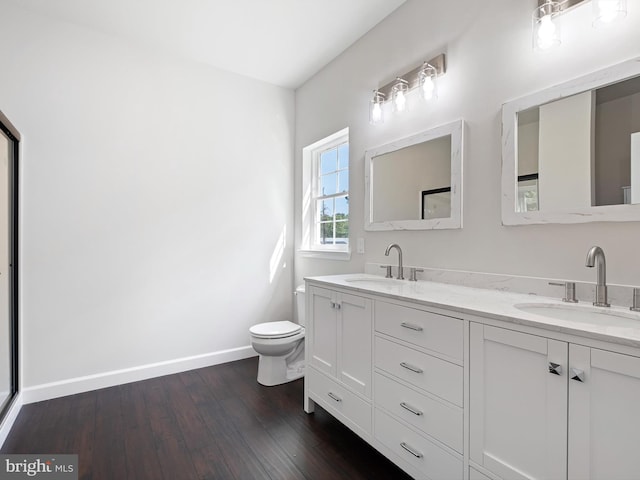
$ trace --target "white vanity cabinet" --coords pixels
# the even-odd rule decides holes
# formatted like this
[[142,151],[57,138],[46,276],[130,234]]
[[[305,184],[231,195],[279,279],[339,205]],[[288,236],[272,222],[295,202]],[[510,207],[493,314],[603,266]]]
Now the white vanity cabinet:
[[308,369],[305,378],[305,411],[312,412],[315,402],[348,426],[400,467],[416,478],[443,479],[464,479],[464,345],[466,321],[432,312],[406,302],[389,301],[374,294],[352,295],[341,289],[335,289],[308,283],[306,288],[307,314],[306,354]]
[[634,356],[472,322],[470,328],[470,462],[503,479],[636,479],[640,474],[640,358]]
[[[570,480],[584,479],[599,480],[640,479],[640,357],[577,345],[569,344],[569,429],[568,476]],[[582,372],[582,381],[577,381],[573,378]]]
[[306,290],[307,313],[306,356],[308,368],[305,380],[305,411],[309,412],[313,410],[313,404],[309,400],[317,402],[324,408],[338,418],[364,438],[370,436],[372,428],[371,398],[372,390],[372,300],[363,296],[353,295],[331,289],[309,286]]
[[405,305],[376,299],[374,306],[375,335],[374,342],[374,427],[375,447],[416,478],[447,479],[462,479],[464,475],[463,460],[464,446],[464,381],[463,354],[465,322],[460,319]]
[[530,303],[535,297],[432,283],[387,281],[375,276],[342,276],[307,278],[307,307],[305,411],[312,412],[315,401],[414,478],[432,480],[640,480],[640,319],[635,327],[635,318],[603,316],[602,324],[552,319],[524,313],[512,305]]

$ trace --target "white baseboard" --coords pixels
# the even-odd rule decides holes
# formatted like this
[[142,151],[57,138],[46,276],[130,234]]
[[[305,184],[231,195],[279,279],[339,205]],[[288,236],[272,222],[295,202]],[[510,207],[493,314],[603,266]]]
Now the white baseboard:
[[18,394],[13,401],[0,425],[0,447],[3,445],[18,415],[23,404],[22,394],[18,392]]
[[123,384],[215,365],[252,357],[257,355],[250,345],[242,347],[157,363],[81,377],[24,388],[21,393],[22,397],[22,405],[50,399]]

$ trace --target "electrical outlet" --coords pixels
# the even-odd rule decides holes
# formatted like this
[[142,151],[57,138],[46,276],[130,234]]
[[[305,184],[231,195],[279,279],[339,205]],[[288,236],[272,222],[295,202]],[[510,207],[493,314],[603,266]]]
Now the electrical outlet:
[[365,239],[361,237],[357,239],[357,253],[360,254],[364,254],[365,252]]

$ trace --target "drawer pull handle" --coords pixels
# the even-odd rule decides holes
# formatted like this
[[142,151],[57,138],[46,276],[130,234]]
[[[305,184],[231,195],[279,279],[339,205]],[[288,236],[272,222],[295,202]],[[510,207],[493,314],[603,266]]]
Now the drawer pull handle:
[[401,442],[400,445],[402,448],[417,458],[422,458],[423,456],[424,455],[414,449],[404,442]]
[[580,382],[584,382],[585,378],[584,371],[579,369],[573,368],[571,368],[570,371],[571,379]]
[[330,398],[337,402],[341,402],[343,400],[332,392],[329,392],[328,395]]
[[403,408],[408,411],[417,416],[419,416],[423,415],[423,412],[411,406],[404,402],[401,402],[400,405]]
[[402,322],[401,325],[403,327],[412,330],[420,332],[423,331],[423,327],[411,324],[406,322]]
[[416,373],[423,373],[423,370],[418,367],[416,367],[405,362],[401,362],[400,365],[401,366],[404,368]]
[[549,373],[556,375],[562,375],[562,366],[559,364],[551,362],[549,362],[548,367]]

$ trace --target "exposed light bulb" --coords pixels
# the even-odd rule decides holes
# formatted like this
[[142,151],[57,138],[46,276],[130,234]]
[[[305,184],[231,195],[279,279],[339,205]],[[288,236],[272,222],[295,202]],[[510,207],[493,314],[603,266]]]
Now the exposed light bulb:
[[625,0],[593,0],[594,18],[594,26],[598,27],[607,25],[621,18],[625,17],[627,12]]
[[603,0],[600,2],[601,14],[601,22],[608,23],[614,20],[617,16],[617,2],[611,0],[605,1],[607,0]]
[[427,76],[424,80],[423,84],[422,85],[422,90],[423,96],[426,100],[430,100],[433,98],[433,94],[435,89],[435,85],[431,76]]
[[549,14],[542,17],[537,32],[537,44],[540,49],[545,49],[549,48],[554,45],[554,38],[557,29],[555,23],[554,23],[550,14]]
[[382,119],[382,111],[381,104],[377,102],[375,102],[372,106],[371,119],[372,123],[379,123]]
[[406,98],[403,91],[399,90],[396,94],[394,101],[395,103],[396,109],[399,113],[400,112],[404,111],[406,107]]
[[369,112],[369,120],[372,125],[375,125],[384,123],[384,114],[383,110],[384,98],[386,96],[377,90],[374,90],[373,98],[370,103]]

